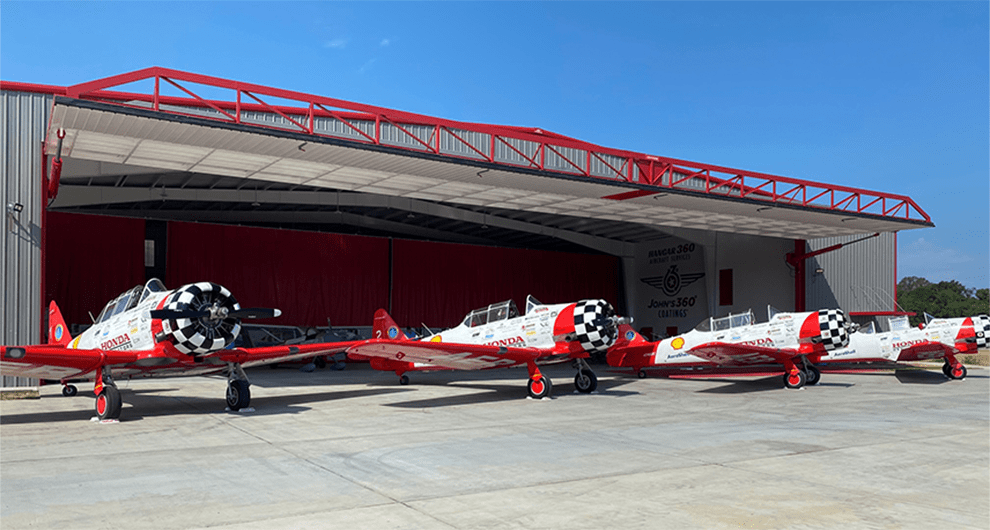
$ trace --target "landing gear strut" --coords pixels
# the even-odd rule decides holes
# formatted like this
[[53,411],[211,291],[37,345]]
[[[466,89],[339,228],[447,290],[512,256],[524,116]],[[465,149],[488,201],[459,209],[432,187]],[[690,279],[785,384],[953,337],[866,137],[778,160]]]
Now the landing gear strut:
[[226,395],[226,405],[230,410],[235,411],[248,407],[250,403],[250,383],[240,364],[234,363],[229,363],[228,385]]
[[951,380],[961,380],[965,378],[967,374],[967,370],[965,366],[953,358],[951,359],[947,357],[943,366],[942,369],[944,375]]
[[[807,376],[805,372],[790,359],[785,359],[785,372],[783,376],[783,381],[786,388],[791,389],[801,389],[807,382]],[[804,358],[802,356],[802,364]]]
[[[102,372],[94,390],[97,395],[95,404],[95,408],[98,418],[102,421],[119,419],[122,403],[119,391],[112,378],[109,368],[103,367],[100,371]],[[62,393],[65,394],[65,388]]]
[[593,393],[597,388],[597,377],[583,358],[578,358],[573,362],[578,371],[575,377],[575,386],[578,391],[582,393]]
[[803,368],[806,378],[806,385],[816,385],[820,382],[821,376],[821,372],[815,365],[808,361],[806,357],[802,356]]
[[552,383],[550,379],[541,373],[533,362],[528,362],[528,366],[530,377],[528,384],[528,390],[529,396],[535,399],[540,399],[550,396],[552,389]]

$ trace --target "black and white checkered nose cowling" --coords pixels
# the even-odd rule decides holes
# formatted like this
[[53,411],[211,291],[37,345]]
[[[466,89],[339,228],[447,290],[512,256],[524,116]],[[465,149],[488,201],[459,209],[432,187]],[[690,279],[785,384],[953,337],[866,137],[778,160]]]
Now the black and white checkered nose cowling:
[[233,343],[241,329],[239,318],[226,316],[228,312],[240,310],[240,306],[230,292],[222,286],[211,282],[202,282],[183,286],[170,295],[163,308],[174,311],[209,311],[211,315],[198,318],[182,318],[163,321],[163,331],[170,336],[175,346],[180,352],[190,355],[205,355],[222,349]]
[[575,338],[587,352],[604,352],[615,343],[618,334],[615,309],[605,300],[583,300],[576,303],[574,311]]
[[989,344],[988,339],[990,339],[990,317],[983,315],[972,318],[977,348],[985,348]]
[[843,311],[838,309],[818,310],[818,316],[820,331],[821,342],[827,352],[846,347],[849,343],[849,324]]

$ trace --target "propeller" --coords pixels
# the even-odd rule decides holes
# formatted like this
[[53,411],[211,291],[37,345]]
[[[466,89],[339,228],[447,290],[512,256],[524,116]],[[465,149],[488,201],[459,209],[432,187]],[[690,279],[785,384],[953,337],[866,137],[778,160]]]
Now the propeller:
[[281,310],[274,308],[247,308],[231,311],[224,307],[214,307],[204,310],[173,310],[167,309],[151,310],[150,316],[159,320],[168,320],[207,318],[211,320],[219,320],[227,318],[257,319],[270,318],[274,318],[281,315]]

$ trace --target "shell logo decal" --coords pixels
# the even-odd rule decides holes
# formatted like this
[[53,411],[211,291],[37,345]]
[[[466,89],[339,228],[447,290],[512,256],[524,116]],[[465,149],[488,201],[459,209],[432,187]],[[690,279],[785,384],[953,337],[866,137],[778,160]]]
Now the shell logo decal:
[[389,338],[392,339],[396,339],[398,335],[398,329],[396,326],[392,326],[388,328],[387,333]]
[[671,343],[672,348],[676,350],[680,350],[684,345],[684,339],[680,337],[674,339]]
[[442,337],[439,335],[434,335],[430,340],[430,342],[433,342],[438,343],[442,342]]

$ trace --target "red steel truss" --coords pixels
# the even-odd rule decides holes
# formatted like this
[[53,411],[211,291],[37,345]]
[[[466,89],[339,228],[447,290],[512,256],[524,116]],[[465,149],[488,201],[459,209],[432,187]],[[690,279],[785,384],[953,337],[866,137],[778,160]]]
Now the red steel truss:
[[[603,147],[539,129],[460,122],[296,92],[158,67],[154,67],[65,87],[2,82],[1,89],[40,92],[228,122],[253,127],[287,130],[309,135],[341,138],[314,127],[316,118],[336,120],[346,128],[349,140],[510,167],[517,167],[634,184],[640,189],[608,196],[615,201],[678,190],[712,196],[733,197],[842,213],[846,212],[931,225],[931,218],[910,197],[809,181]],[[232,91],[230,100],[206,99],[192,90],[190,84]],[[267,112],[284,118],[283,125],[263,124],[243,120],[245,112]],[[153,79],[154,87],[150,94],[112,91],[114,87]],[[161,94],[162,82],[187,95],[171,96]],[[287,100],[289,105],[272,105],[262,98]],[[393,141],[385,142],[382,129],[387,127]],[[198,109],[214,112],[190,114]]]

